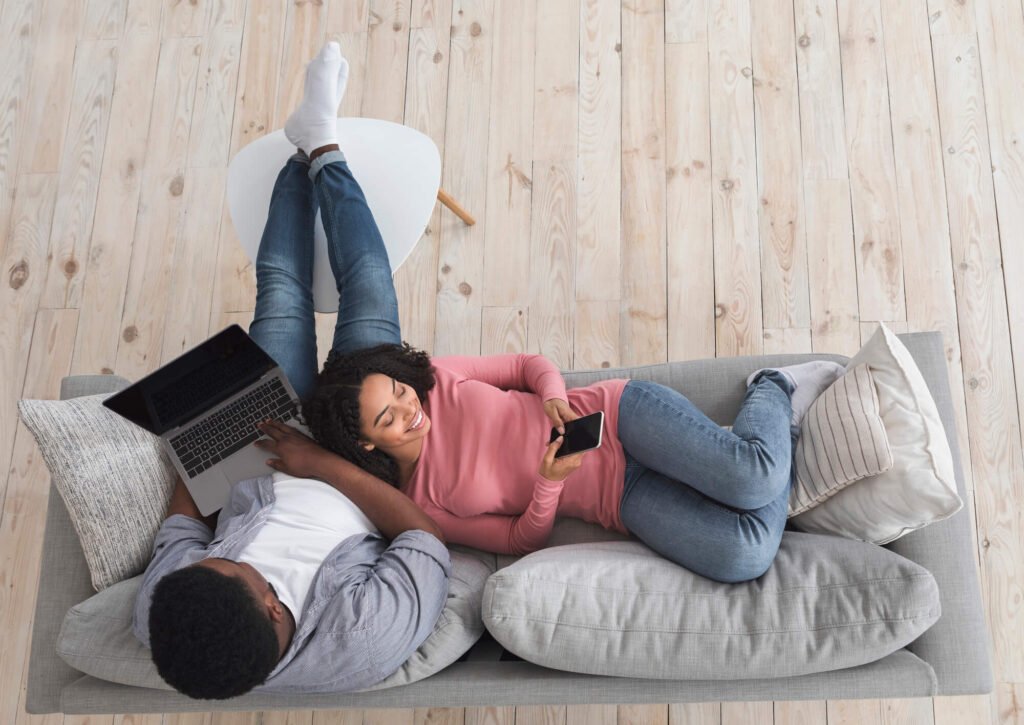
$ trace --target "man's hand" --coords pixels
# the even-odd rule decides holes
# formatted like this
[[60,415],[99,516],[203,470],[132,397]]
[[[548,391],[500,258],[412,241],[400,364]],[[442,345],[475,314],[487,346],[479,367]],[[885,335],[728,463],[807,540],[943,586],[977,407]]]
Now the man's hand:
[[555,454],[564,442],[564,436],[560,436],[554,441],[548,445],[541,463],[539,473],[542,477],[552,481],[562,481],[572,472],[580,467],[586,451],[569,455],[559,458],[555,458]]
[[257,440],[254,444],[263,451],[277,457],[268,460],[267,464],[277,470],[297,478],[322,478],[326,469],[325,463],[336,456],[319,445],[311,438],[292,427],[278,421],[270,420],[258,424],[258,429],[270,438]]
[[564,424],[570,421],[578,419],[580,416],[573,411],[565,400],[554,398],[544,402],[544,411],[560,434],[565,434],[565,429]]

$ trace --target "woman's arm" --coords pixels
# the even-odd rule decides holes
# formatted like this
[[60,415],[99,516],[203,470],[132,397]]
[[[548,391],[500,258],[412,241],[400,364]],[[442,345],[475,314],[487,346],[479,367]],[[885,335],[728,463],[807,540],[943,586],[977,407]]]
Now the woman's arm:
[[444,541],[441,529],[416,503],[392,486],[355,465],[321,447],[312,439],[291,427],[276,421],[268,421],[257,427],[271,438],[258,440],[255,444],[269,454],[278,457],[267,461],[269,465],[279,471],[298,477],[319,479],[335,488],[351,500],[388,539],[393,539],[405,531],[422,530]]
[[434,359],[434,363],[466,378],[483,382],[503,390],[515,390],[535,393],[545,401],[553,399],[567,400],[565,385],[560,371],[552,362],[542,355],[530,354],[501,354],[484,356],[447,356]]

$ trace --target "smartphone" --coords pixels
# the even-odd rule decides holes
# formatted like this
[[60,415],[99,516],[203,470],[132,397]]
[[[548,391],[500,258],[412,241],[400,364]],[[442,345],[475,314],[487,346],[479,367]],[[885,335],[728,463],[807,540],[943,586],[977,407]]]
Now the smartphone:
[[[558,458],[600,447],[602,439],[604,414],[601,410],[564,424],[565,430],[565,439],[554,456]],[[555,440],[560,434],[557,428],[553,428],[549,444]]]

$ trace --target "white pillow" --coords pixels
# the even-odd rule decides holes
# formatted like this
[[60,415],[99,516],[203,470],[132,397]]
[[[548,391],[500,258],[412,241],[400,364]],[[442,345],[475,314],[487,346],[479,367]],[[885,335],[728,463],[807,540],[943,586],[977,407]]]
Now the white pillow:
[[885,544],[921,527],[950,517],[962,508],[963,503],[957,493],[952,456],[942,422],[927,386],[909,351],[889,329],[882,324],[876,333],[848,363],[847,371],[863,363],[868,365],[877,390],[879,409],[892,452],[893,464],[887,472],[865,478],[843,489],[817,506],[791,519],[803,531],[834,534],[877,544]]
[[63,499],[81,544],[94,588],[98,591],[143,572],[149,562],[156,533],[164,518],[175,479],[175,471],[160,447],[158,438],[101,405],[109,393],[63,400],[23,400],[18,402],[21,418],[36,440],[55,486]]

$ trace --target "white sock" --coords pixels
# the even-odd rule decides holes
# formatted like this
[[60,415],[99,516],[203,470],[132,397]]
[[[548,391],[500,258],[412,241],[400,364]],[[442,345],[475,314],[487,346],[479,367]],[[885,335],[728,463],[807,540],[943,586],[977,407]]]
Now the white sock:
[[337,143],[337,112],[346,88],[349,68],[347,60],[342,56],[339,44],[333,41],[325,44],[319,53],[309,63],[306,70],[304,96],[298,107],[287,120],[284,128],[285,134],[291,143],[308,154],[320,147]]
[[784,374],[795,387],[791,399],[793,412],[791,421],[793,425],[799,425],[807,411],[818,397],[847,371],[845,367],[838,363],[827,361],[812,361],[810,362],[777,368],[765,368],[757,370],[747,378],[748,387],[756,375],[764,370],[776,370]]

